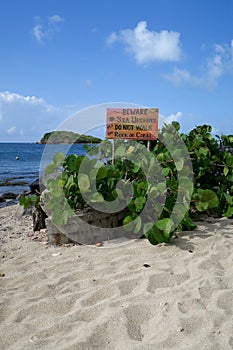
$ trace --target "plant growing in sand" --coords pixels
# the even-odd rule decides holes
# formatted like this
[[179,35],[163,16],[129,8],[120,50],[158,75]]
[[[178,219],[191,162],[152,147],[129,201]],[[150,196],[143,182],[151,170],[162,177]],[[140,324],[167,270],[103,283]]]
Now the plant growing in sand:
[[[55,155],[51,164],[47,166],[46,173],[53,176],[46,181],[47,192],[43,199],[46,203],[47,208],[52,211],[53,222],[58,225],[66,224],[68,219],[73,216],[76,209],[81,210],[88,206],[96,206],[101,205],[103,209],[118,207],[120,202],[126,200],[126,207],[122,223],[123,229],[131,232],[144,234],[152,244],[169,241],[175,230],[193,230],[196,226],[193,220],[204,214],[220,217],[220,216],[233,217],[233,136],[216,136],[216,138],[211,135],[211,126],[205,125],[196,127],[188,134],[179,133],[179,123],[174,122],[170,125],[165,125],[160,132],[158,140],[152,144],[151,156],[146,155],[128,142],[115,142],[115,160],[113,165],[111,159],[111,145],[110,141],[104,141],[104,155],[99,151],[93,151],[91,158],[72,154],[66,157],[61,152]],[[193,172],[191,177],[186,155],[179,147],[170,153],[167,146],[169,141],[174,142],[175,138],[182,140],[191,159]],[[158,169],[158,161],[162,175],[155,179]],[[133,162],[129,154],[134,154],[139,162]],[[174,218],[179,219],[178,227]],[[166,139],[166,146],[161,140]],[[85,158],[85,167],[82,165]]]

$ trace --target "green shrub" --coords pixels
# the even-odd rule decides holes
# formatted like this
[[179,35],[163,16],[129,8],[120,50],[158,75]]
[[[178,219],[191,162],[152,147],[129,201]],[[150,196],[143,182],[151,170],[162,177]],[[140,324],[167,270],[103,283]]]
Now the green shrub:
[[[103,142],[104,151],[101,155],[101,150],[93,151],[89,157],[72,154],[66,157],[60,153],[55,155],[51,164],[46,167],[46,174],[59,173],[46,181],[48,191],[46,196],[47,208],[53,212],[53,220],[57,225],[66,224],[69,217],[73,216],[76,209],[83,209],[89,203],[97,209],[100,205],[103,210],[118,208],[121,203],[125,204],[127,208],[122,225],[125,230],[144,234],[152,244],[169,241],[175,230],[193,230],[196,226],[193,220],[204,214],[220,217],[223,215],[227,217],[233,217],[233,135],[211,136],[212,127],[208,125],[198,126],[188,134],[179,133],[179,123],[174,122],[170,125],[165,125],[159,134],[159,139],[152,144],[151,152],[146,154],[129,142],[115,141],[115,158],[114,165],[111,158],[112,148],[110,141]],[[181,139],[185,146],[185,152],[181,147],[173,148],[173,144],[179,145]],[[143,212],[149,202],[146,214],[142,217]],[[154,179],[160,170],[159,180]],[[191,160],[191,170],[188,160],[189,156]]]

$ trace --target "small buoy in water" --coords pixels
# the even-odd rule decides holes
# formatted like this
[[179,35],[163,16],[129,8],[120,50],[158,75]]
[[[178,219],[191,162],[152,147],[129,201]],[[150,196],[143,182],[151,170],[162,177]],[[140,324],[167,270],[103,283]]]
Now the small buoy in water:
[[18,160],[20,159],[17,155],[15,159]]

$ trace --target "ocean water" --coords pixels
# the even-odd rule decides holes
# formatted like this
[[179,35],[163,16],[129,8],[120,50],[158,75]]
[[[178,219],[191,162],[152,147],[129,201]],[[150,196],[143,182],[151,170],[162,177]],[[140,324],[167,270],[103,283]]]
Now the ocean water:
[[54,154],[58,152],[62,152],[65,154],[75,153],[79,155],[85,154],[86,152],[83,144],[65,145],[46,145],[31,143],[0,143],[0,194],[10,192],[20,194],[30,189],[29,186],[32,182],[39,178],[40,170],[43,170],[47,164],[51,162]]

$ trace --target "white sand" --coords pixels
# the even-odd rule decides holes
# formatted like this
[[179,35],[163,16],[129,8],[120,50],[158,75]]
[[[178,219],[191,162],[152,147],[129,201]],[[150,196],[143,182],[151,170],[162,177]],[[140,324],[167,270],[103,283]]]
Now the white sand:
[[[38,349],[49,350],[107,349],[112,350],[137,349],[156,350],[176,349],[224,350],[233,349],[233,229],[232,220],[224,219],[212,220],[213,223],[199,222],[197,230],[190,232],[183,232],[178,239],[172,239],[171,244],[152,246],[145,238],[120,247],[107,248],[83,246],[49,247],[43,242],[38,242],[27,235],[32,233],[31,221],[29,217],[15,218],[16,206],[0,209],[1,265],[0,273],[6,276],[0,277],[0,350]],[[144,267],[145,263],[151,267]]]

